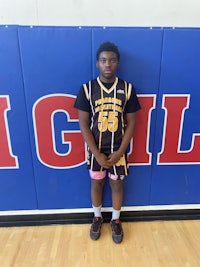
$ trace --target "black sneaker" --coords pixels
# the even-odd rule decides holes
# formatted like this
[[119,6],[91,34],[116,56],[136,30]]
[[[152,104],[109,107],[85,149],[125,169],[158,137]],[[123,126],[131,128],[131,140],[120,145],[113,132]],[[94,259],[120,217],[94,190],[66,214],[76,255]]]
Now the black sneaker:
[[121,243],[123,239],[123,231],[120,220],[118,218],[117,220],[113,220],[110,222],[112,230],[112,238],[115,243]]
[[90,230],[90,236],[92,240],[96,240],[100,237],[101,231],[100,233],[102,222],[103,224],[103,218],[101,217],[94,217],[93,220]]

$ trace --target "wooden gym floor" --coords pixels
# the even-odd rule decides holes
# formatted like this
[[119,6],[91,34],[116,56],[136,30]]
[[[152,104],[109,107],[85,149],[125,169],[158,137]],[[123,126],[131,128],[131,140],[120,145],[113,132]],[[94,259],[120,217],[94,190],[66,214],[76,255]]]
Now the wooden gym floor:
[[122,244],[115,244],[112,240],[109,222],[102,225],[102,234],[99,240],[95,241],[90,240],[89,235],[90,224],[59,225],[39,226],[17,227],[4,227],[0,228],[0,266],[3,267],[97,267],[193,267],[200,267],[200,220],[183,220],[181,221],[164,221],[142,222],[129,222],[123,223],[124,234],[125,234]]

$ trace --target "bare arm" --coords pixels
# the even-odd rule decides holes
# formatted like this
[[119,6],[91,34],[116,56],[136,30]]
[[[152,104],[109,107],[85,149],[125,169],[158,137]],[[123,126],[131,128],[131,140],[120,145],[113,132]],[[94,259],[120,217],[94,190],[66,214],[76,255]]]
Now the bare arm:
[[130,142],[132,137],[133,137],[133,134],[135,126],[136,118],[136,114],[134,113],[127,113],[126,116],[127,121],[127,125],[124,136],[123,137],[121,144],[118,150],[109,155],[109,163],[110,161],[111,165],[115,165],[119,160],[121,157],[125,152]]
[[94,155],[100,166],[101,166],[107,169],[108,168],[112,165],[111,164],[108,160],[107,156],[104,154],[99,152],[98,148],[97,147],[92,133],[89,127],[89,113],[81,110],[78,110],[79,119],[79,123],[82,135],[84,139],[91,151]]

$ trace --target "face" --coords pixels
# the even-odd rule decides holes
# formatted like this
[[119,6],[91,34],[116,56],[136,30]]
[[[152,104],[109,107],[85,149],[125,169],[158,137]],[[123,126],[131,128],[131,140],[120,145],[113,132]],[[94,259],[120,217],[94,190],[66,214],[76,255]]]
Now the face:
[[96,65],[99,70],[100,74],[100,78],[102,82],[108,82],[106,83],[113,82],[114,82],[116,72],[119,66],[119,61],[118,63],[117,55],[113,52],[108,51],[104,51],[100,53],[98,61],[97,60]]

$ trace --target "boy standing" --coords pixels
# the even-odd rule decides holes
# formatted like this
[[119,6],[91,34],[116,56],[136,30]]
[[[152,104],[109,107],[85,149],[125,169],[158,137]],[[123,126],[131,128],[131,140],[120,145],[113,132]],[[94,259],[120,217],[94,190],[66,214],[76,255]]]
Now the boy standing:
[[115,243],[120,243],[123,239],[123,232],[120,220],[120,214],[123,197],[123,178],[128,175],[128,168],[127,155],[126,151],[132,137],[135,125],[135,112],[141,108],[133,86],[129,83],[116,77],[116,72],[119,66],[120,55],[117,47],[114,43],[106,42],[100,45],[96,55],[96,65],[99,70],[99,77],[81,86],[74,106],[78,109],[80,128],[84,139],[88,147],[87,165],[91,179],[91,196],[94,213],[93,221],[90,230],[90,236],[93,240],[97,240],[100,236],[101,225],[103,221],[101,212],[102,202],[102,192],[106,175],[108,175],[112,193],[112,219],[110,223],[112,230],[112,238]]

